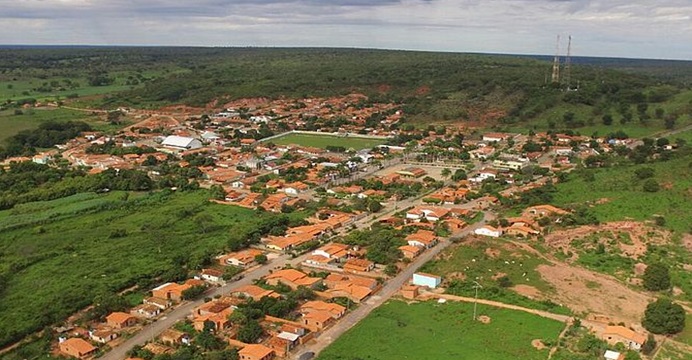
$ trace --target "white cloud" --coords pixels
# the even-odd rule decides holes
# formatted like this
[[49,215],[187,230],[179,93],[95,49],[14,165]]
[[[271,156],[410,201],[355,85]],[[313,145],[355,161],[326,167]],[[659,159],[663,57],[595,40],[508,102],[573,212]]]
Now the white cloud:
[[687,0],[489,0],[181,0],[0,0],[0,44],[92,44],[266,46],[324,46],[373,47],[470,52],[489,52],[549,54],[553,53],[555,34],[573,34],[575,55],[692,59],[692,3]]

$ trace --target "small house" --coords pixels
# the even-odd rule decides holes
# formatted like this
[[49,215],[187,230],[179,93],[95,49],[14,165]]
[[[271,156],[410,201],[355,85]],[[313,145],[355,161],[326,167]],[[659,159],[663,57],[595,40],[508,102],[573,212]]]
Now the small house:
[[412,280],[413,285],[426,286],[424,287],[435,288],[440,285],[442,280],[440,276],[424,273],[417,272],[419,273],[414,273]]

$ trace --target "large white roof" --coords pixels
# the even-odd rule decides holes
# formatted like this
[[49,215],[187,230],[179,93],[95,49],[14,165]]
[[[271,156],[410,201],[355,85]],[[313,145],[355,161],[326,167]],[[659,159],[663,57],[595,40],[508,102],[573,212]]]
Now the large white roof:
[[162,143],[162,145],[172,146],[176,147],[185,148],[189,146],[192,142],[196,140],[196,139],[188,137],[184,137],[175,135],[171,135],[166,138]]

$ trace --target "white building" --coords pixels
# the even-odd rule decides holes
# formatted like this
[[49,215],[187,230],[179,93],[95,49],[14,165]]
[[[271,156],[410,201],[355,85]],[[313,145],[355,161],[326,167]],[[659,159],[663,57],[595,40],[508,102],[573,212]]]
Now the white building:
[[171,135],[166,138],[162,143],[163,146],[175,149],[184,150],[197,149],[203,146],[200,140],[194,138],[178,136],[176,135]]
[[435,288],[441,284],[441,277],[435,275],[423,273],[414,273],[412,280],[413,285],[425,286],[431,288]]
[[493,227],[488,225],[487,225],[474,230],[475,234],[484,236],[495,237],[500,237],[502,234],[502,230]]

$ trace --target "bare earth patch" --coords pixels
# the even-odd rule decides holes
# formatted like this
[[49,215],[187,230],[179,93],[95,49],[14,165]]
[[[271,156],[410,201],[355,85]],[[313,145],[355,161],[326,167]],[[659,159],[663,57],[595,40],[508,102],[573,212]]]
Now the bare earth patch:
[[497,249],[489,248],[488,247],[485,251],[485,254],[489,257],[493,259],[498,257],[501,253],[501,251]]
[[538,350],[542,350],[546,348],[545,344],[543,343],[541,339],[533,339],[531,343],[534,348]]
[[478,317],[478,321],[479,321],[484,324],[489,324],[491,322],[491,318],[490,317],[485,315],[482,315]]
[[540,290],[532,286],[523,284],[519,284],[512,287],[511,289],[523,296],[527,297],[531,299],[543,299],[545,298]]
[[584,269],[561,264],[541,265],[536,268],[543,279],[548,282],[555,288],[556,292],[551,299],[572,309],[576,312],[608,314],[619,321],[624,321],[630,323],[640,323],[643,310],[652,299],[648,296],[632,290],[612,277],[600,274]]

